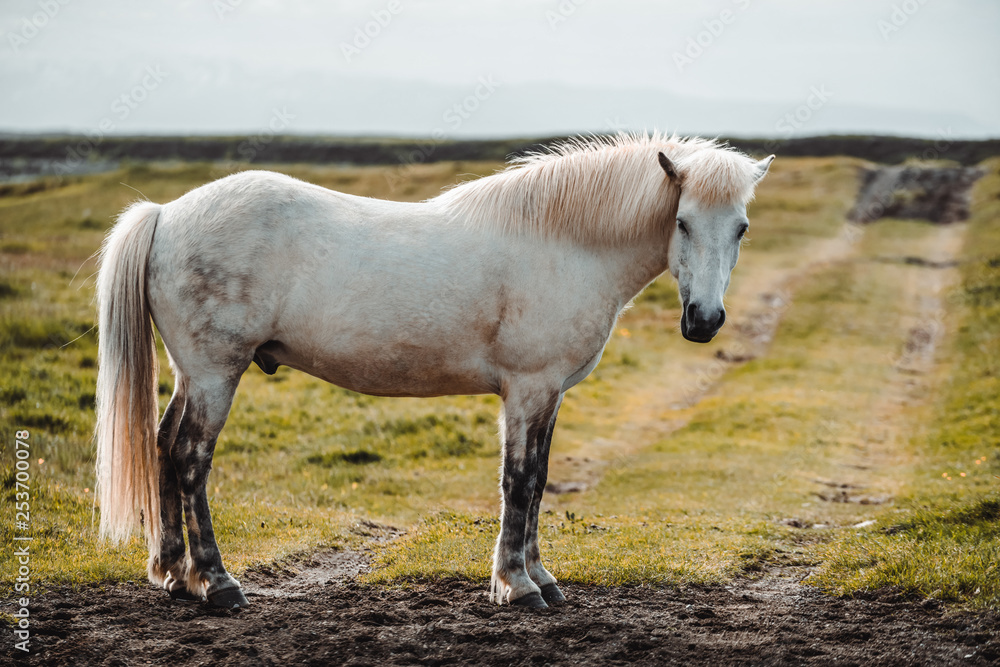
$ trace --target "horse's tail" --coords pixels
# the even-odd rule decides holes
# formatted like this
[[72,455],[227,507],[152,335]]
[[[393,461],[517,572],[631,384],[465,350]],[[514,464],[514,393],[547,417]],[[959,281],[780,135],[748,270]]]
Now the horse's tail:
[[119,542],[129,537],[138,517],[151,544],[159,543],[160,527],[159,492],[159,463],[156,449],[158,368],[153,327],[147,297],[147,265],[161,206],[150,202],[138,202],[124,211],[102,245],[97,283],[99,322],[98,376],[96,398],[97,485],[96,496],[100,504],[100,536]]

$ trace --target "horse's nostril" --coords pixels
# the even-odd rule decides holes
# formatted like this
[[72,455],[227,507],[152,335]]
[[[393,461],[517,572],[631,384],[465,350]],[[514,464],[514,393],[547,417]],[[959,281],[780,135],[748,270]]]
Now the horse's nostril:
[[688,323],[692,325],[696,323],[696,320],[698,308],[695,303],[689,303],[686,309],[686,315]]
[[695,303],[689,303],[685,309],[685,316],[688,326],[717,330],[722,327],[726,319],[726,313],[724,307],[717,310],[714,316],[711,314],[712,310],[704,311]]

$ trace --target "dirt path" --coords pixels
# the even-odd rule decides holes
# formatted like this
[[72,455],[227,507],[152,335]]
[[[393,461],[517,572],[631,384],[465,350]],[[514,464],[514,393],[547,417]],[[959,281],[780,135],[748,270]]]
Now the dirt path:
[[351,552],[322,552],[300,566],[301,574],[253,572],[246,577],[250,608],[234,612],[210,608],[202,604],[175,602],[143,583],[53,590],[38,598],[31,614],[35,624],[30,656],[15,655],[9,640],[0,651],[4,664],[84,665],[427,665],[572,665],[756,665],[987,665],[1000,660],[999,616],[948,612],[934,604],[921,605],[891,599],[846,601],[832,598],[796,583],[802,574],[789,569],[754,581],[740,580],[727,587],[668,589],[645,587],[608,588],[567,585],[568,605],[539,611],[490,605],[481,582],[449,580],[390,590],[361,587],[351,580],[364,556]]
[[903,320],[901,333],[905,333],[905,343],[888,361],[892,363],[892,373],[883,387],[880,398],[868,413],[858,415],[861,435],[855,447],[846,450],[848,455],[837,460],[821,478],[813,481],[817,484],[816,497],[829,502],[851,502],[872,505],[890,504],[905,480],[898,472],[900,466],[910,463],[909,440],[918,426],[912,422],[913,408],[927,402],[931,396],[939,369],[935,353],[946,331],[945,324],[944,293],[959,280],[957,260],[964,241],[966,225],[954,224],[937,227],[910,250],[918,254],[879,257],[879,261],[906,267],[907,276],[898,282],[900,304],[908,314]]

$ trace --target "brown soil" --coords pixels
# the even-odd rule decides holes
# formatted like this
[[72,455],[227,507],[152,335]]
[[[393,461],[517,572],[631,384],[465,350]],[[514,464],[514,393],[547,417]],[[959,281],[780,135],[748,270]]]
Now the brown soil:
[[485,583],[451,579],[397,589],[366,587],[354,581],[366,558],[354,552],[323,552],[300,564],[297,573],[256,571],[243,577],[251,607],[235,611],[219,610],[202,603],[177,602],[146,584],[127,583],[52,590],[33,600],[31,654],[14,651],[9,631],[0,653],[3,664],[88,665],[378,665],[387,664],[460,665],[580,664],[789,665],[986,665],[1000,660],[999,614],[948,611],[935,602],[916,603],[896,599],[889,593],[867,600],[838,600],[796,582],[807,573],[786,569],[724,587],[690,587],[686,588],[563,586],[570,601],[564,606],[538,611],[488,603]]

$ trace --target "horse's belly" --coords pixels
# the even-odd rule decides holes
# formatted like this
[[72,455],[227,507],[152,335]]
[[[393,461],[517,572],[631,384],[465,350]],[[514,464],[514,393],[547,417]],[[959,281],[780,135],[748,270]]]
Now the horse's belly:
[[362,345],[350,350],[312,350],[308,353],[285,347],[272,355],[273,361],[302,371],[341,387],[369,395],[426,397],[448,395],[497,393],[498,388],[490,376],[485,362],[478,363],[471,355],[464,355],[454,348],[447,350],[434,347],[419,347],[411,345]]

